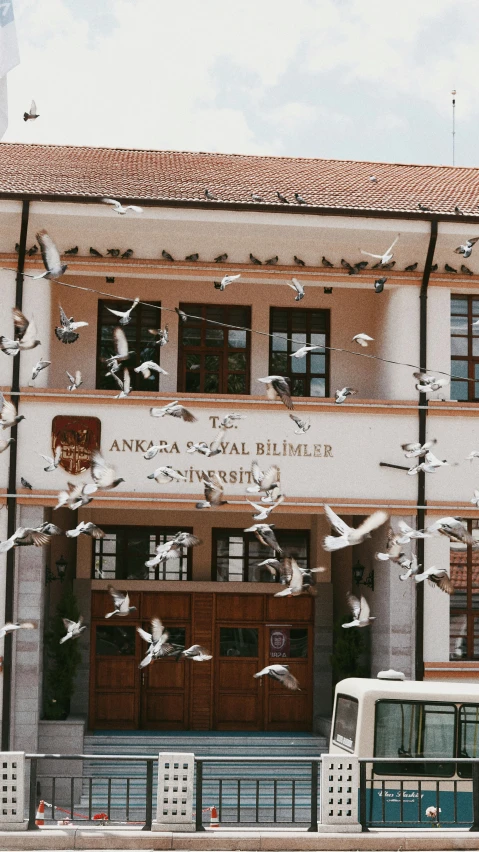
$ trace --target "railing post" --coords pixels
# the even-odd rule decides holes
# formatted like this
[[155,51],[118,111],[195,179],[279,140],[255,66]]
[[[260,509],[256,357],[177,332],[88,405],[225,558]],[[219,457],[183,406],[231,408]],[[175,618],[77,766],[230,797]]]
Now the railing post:
[[469,831],[479,832],[479,762],[477,759],[472,766],[472,790],[473,812],[473,823]]
[[203,808],[203,763],[201,759],[196,759],[196,821],[195,823],[196,831],[205,831],[203,824],[202,810]]
[[36,824],[36,820],[37,804],[36,800],[37,794],[37,758],[31,758],[30,763],[29,801],[29,816],[27,830],[40,830]]
[[311,761],[311,821],[308,830],[310,832],[318,832],[318,809],[317,805],[318,801],[318,759]]
[[142,830],[147,831],[151,831],[152,827],[152,813],[153,805],[152,801],[153,793],[153,760],[149,759],[146,763],[146,806],[145,823]]
[[370,832],[367,823],[367,763],[364,761],[360,761],[359,766],[359,778],[360,782],[359,791],[359,821],[361,825],[361,832]]

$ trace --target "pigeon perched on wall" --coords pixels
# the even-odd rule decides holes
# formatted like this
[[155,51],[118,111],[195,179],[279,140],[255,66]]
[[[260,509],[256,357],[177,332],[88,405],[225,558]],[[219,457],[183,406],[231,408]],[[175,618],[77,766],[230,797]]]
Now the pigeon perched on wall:
[[262,265],[262,261],[257,258],[251,253],[249,255],[250,262],[254,264],[255,265]]
[[296,265],[303,267],[307,266],[306,265],[306,263],[302,259],[295,255],[294,255],[293,259]]
[[228,259],[228,255],[227,253],[223,253],[214,258],[214,262],[219,263],[224,263]]
[[121,258],[123,259],[127,259],[131,257],[132,256],[134,252],[133,249],[129,248],[121,254]]
[[199,259],[199,253],[193,253],[185,257],[185,261],[192,262],[197,262]]
[[78,254],[79,247],[77,246],[76,246],[64,251],[64,254],[69,256],[73,256]]
[[170,253],[163,249],[162,251],[162,255],[163,259],[168,261],[170,262],[174,262],[174,258],[173,257]]
[[322,259],[322,261],[321,262],[323,267],[328,268],[334,268],[334,264],[327,260],[323,254]]
[[90,247],[89,250],[90,255],[94,256],[95,257],[103,257],[103,254],[99,252],[99,251],[92,247]]
[[209,200],[215,201],[218,200],[217,196],[215,196],[207,187],[204,192],[205,197]]
[[113,257],[114,258],[119,257],[120,253],[120,249],[116,248],[111,248],[113,249],[107,249],[107,253],[106,251],[107,256]]
[[280,192],[276,192],[276,195],[280,202],[288,204],[290,203],[286,197],[282,194]]
[[264,265],[268,265],[272,266],[277,264],[279,259],[278,255],[277,255],[267,259],[264,263]]

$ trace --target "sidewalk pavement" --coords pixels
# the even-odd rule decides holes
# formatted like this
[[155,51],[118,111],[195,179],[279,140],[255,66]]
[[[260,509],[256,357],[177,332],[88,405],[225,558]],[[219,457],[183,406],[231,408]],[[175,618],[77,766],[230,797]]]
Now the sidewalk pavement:
[[330,834],[285,830],[266,831],[250,830],[209,830],[197,833],[146,832],[133,829],[97,828],[65,828],[52,829],[46,828],[31,832],[16,832],[0,831],[0,850],[11,852],[18,850],[86,850],[191,850],[201,852],[208,850],[251,852],[288,852],[292,850],[321,850],[327,852],[422,852],[461,850],[477,850],[479,846],[479,833],[470,833],[466,830],[429,828],[422,830],[371,831],[367,833]]

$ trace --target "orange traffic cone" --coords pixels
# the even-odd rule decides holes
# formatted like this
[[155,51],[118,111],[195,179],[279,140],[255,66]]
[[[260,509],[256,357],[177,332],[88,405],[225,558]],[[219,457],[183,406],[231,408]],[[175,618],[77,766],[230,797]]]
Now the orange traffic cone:
[[45,805],[44,800],[40,800],[37,811],[36,815],[35,824],[38,826],[44,826],[45,822],[44,821],[44,817]]
[[212,806],[211,811],[210,828],[219,828],[220,826],[217,810],[216,806]]

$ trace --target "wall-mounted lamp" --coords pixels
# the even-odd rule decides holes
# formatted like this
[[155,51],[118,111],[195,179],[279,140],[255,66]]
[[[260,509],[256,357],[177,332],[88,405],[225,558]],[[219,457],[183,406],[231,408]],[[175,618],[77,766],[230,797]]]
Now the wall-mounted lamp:
[[352,570],[353,580],[354,584],[358,586],[363,585],[370,588],[372,592],[374,590],[374,569],[371,570],[365,580],[362,579],[366,570],[364,566],[357,560],[356,564],[352,566]]
[[56,575],[51,571],[49,566],[46,567],[45,582],[46,586],[50,584],[58,579],[63,582],[68,564],[66,559],[61,555],[59,559],[55,563],[57,573]]

